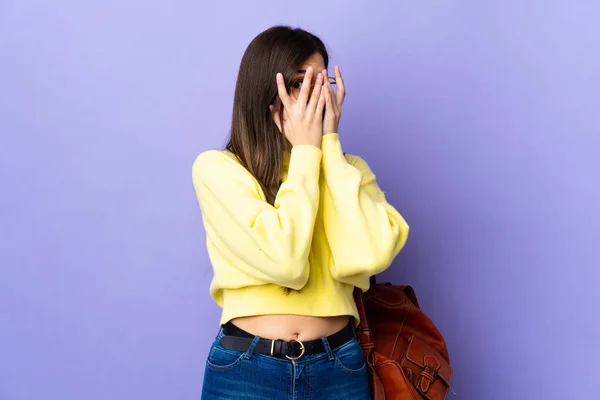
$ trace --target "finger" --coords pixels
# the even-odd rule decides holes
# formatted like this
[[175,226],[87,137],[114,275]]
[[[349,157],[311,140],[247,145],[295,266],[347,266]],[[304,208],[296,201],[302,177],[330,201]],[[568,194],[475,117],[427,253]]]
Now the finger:
[[330,83],[327,81],[325,84],[325,92],[327,111],[325,112],[331,112],[336,113],[338,107],[334,99],[335,93],[334,95],[333,89]]
[[341,74],[341,71],[339,66],[335,66],[334,71],[335,69],[335,76],[337,89],[336,96],[337,102],[340,109],[342,105],[346,95],[346,91],[343,78]]
[[325,83],[332,91],[333,89],[329,80],[328,73],[326,69],[325,69],[321,72],[323,73],[326,78],[327,76],[326,83]]
[[315,111],[315,117],[320,120],[322,117],[326,102],[326,95],[325,97],[326,90],[321,90]]
[[282,74],[278,73],[276,76],[277,85],[279,98],[280,98],[285,108],[290,108],[292,105],[292,101],[286,89],[284,79]]
[[311,96],[310,102],[309,102],[307,110],[315,110],[321,94],[321,92],[323,89],[323,81],[324,77],[323,77],[322,73],[318,73],[316,80],[314,89]]
[[309,92],[313,74],[313,69],[312,67],[308,67],[303,80],[302,86],[299,97],[298,98],[298,103],[301,105],[306,105],[308,101]]
[[[329,80],[328,78],[325,83],[328,89],[331,93],[334,97],[335,95],[335,93],[332,85]],[[327,71],[323,69],[325,76],[327,76]]]
[[333,92],[330,84],[328,88],[326,91],[326,101],[329,108],[333,111],[335,108],[335,104],[333,101]]

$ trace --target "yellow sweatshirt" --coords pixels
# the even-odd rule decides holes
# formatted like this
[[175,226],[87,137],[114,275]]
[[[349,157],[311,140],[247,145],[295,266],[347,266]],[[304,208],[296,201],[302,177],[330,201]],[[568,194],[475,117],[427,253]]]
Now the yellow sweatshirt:
[[[352,295],[355,286],[367,291],[370,277],[385,270],[405,244],[409,229],[404,219],[387,201],[368,165],[360,157],[343,154],[338,134],[323,135],[321,149],[310,145],[298,145],[285,155],[281,186],[273,206],[267,203],[260,185],[229,151],[209,150],[199,155],[193,166],[193,181],[199,202],[206,234],[206,243],[214,274],[210,289],[211,296],[222,309],[221,325],[237,317],[272,314],[291,314],[315,316],[351,315],[358,324],[358,314]],[[283,286],[297,290],[286,293]]]

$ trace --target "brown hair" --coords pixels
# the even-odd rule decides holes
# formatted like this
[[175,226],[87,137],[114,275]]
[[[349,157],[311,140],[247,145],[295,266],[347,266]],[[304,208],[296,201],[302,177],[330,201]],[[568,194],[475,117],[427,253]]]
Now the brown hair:
[[283,26],[276,26],[266,30],[253,39],[246,50],[241,61],[235,91],[231,129],[226,149],[236,155],[240,162],[258,181],[269,203],[273,205],[281,183],[280,179],[283,165],[283,155],[287,142],[285,137],[278,129],[273,120],[270,105],[283,109],[277,93],[276,74],[281,72],[288,88],[302,63],[315,53],[321,54],[327,69],[329,58],[324,43],[316,36],[302,29]]

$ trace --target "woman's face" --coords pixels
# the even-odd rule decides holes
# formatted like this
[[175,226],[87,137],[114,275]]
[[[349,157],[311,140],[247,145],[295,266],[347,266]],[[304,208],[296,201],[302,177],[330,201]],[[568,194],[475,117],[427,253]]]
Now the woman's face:
[[[308,58],[298,69],[293,77],[292,82],[288,90],[291,98],[294,102],[298,100],[304,77],[308,68],[312,67],[314,72],[312,80],[312,84],[310,92],[312,95],[312,90],[316,81],[317,74],[322,72],[326,68],[323,57],[320,53],[316,52]],[[283,121],[280,120],[280,115],[277,108],[272,108],[273,120],[281,133],[282,131],[281,121],[284,125],[287,119],[287,111],[284,109],[281,118]],[[286,138],[287,151],[291,151],[291,145]],[[330,77],[330,83],[335,84],[335,80]],[[323,118],[325,117],[325,113],[323,111]]]
[[[314,71],[312,81],[312,86],[315,82],[318,74],[326,68],[323,57],[320,53],[316,52],[305,61],[299,68],[295,74],[289,89],[290,96],[295,100],[297,100],[299,96],[302,85],[303,79],[308,67],[312,67]],[[313,86],[311,87],[311,94],[312,92]]]

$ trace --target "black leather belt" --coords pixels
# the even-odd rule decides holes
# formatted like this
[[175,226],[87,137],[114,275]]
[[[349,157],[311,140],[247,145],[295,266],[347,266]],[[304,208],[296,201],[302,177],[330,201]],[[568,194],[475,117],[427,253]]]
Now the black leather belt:
[[[254,353],[276,357],[286,358],[292,360],[297,360],[306,355],[321,353],[326,351],[325,347],[321,339],[317,339],[303,342],[296,340],[289,341],[265,339],[260,338],[255,346]],[[227,349],[246,352],[250,347],[255,336],[230,323],[226,323],[223,327],[224,336],[220,339],[220,344]],[[354,329],[351,322],[346,327],[332,335],[327,337],[328,344],[332,350],[346,343],[355,337]]]

